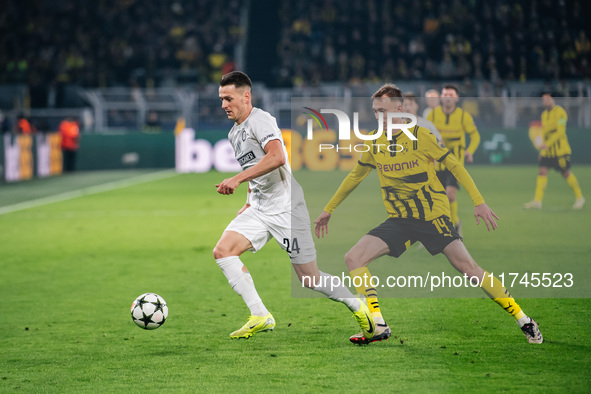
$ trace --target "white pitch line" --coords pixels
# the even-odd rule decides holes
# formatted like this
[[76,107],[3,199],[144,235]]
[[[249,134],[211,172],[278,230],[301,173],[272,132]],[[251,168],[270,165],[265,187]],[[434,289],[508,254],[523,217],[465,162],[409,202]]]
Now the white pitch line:
[[85,196],[123,188],[140,184],[168,178],[178,175],[174,170],[163,170],[126,179],[110,182],[103,184],[84,188],[24,202],[0,207],[0,215],[41,206]]

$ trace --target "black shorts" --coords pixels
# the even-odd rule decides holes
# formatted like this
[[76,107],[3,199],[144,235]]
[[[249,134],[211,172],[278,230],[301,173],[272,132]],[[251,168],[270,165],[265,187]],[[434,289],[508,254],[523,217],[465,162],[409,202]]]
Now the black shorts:
[[563,172],[571,168],[571,164],[570,155],[562,155],[564,156],[552,157],[541,157],[539,160],[539,166],[542,167],[554,168],[556,171]]
[[460,189],[459,183],[453,174],[449,169],[445,169],[441,171],[437,171],[436,174],[443,187],[452,186],[458,189]]
[[450,243],[456,239],[462,239],[455,229],[448,216],[443,215],[431,221],[424,221],[416,219],[398,218],[389,218],[377,227],[369,231],[368,234],[379,238],[385,242],[389,248],[388,256],[399,257],[409,246],[418,241],[420,241],[431,254],[435,255],[441,252]]

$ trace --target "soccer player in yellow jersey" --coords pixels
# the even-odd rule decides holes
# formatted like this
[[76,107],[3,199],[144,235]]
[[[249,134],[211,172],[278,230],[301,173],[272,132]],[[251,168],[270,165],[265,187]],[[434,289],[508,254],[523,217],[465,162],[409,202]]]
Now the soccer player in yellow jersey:
[[[484,201],[471,177],[454,155],[425,128],[417,126],[410,130],[417,139],[413,140],[402,131],[394,130],[390,142],[384,132],[376,141],[365,141],[370,149],[362,154],[356,166],[347,176],[315,222],[315,234],[322,238],[328,230],[328,223],[334,210],[360,183],[373,169],[377,169],[384,204],[389,218],[365,235],[345,254],[345,262],[355,283],[363,283],[356,290],[367,297],[368,305],[374,317],[375,331],[372,338],[365,338],[362,333],[351,336],[351,342],[363,344],[386,339],[392,334],[381,313],[376,290],[367,279],[371,277],[367,267],[370,262],[384,255],[398,257],[414,242],[420,241],[432,255],[443,253],[456,270],[476,280],[485,293],[514,317],[530,343],[541,343],[543,339],[537,323],[526,315],[498,279],[482,269],[472,258],[449,219],[449,203],[443,187],[435,175],[434,160],[445,165],[467,190],[474,203],[477,225],[482,218],[489,230],[497,227],[496,216]],[[377,119],[383,114],[384,130],[387,130],[386,113],[402,112],[402,92],[395,85],[385,84],[373,96],[373,109]],[[399,125],[401,120],[394,119]]]
[[425,101],[427,105],[427,108],[425,108],[422,114],[422,117],[426,119],[431,111],[435,108],[440,105],[440,100],[439,96],[440,96],[438,91],[434,89],[430,89],[425,92]]
[[[458,88],[452,84],[448,84],[443,86],[441,94],[441,105],[433,109],[429,114],[427,119],[432,122],[441,134],[444,144],[462,165],[473,162],[473,156],[480,142],[480,136],[471,115],[461,108],[457,107],[459,96]],[[459,187],[457,179],[453,176],[452,172],[442,164],[437,170],[437,175],[440,181],[445,188],[450,203],[451,217],[452,223],[459,233],[461,224],[458,214],[458,207],[456,199],[457,191]],[[466,148],[466,134],[470,135],[470,145]]]
[[575,202],[572,209],[579,209],[583,208],[585,201],[576,177],[570,170],[571,164],[570,160],[571,150],[566,134],[567,115],[565,111],[562,107],[555,104],[555,100],[549,92],[542,95],[543,104],[545,108],[541,116],[543,132],[543,142],[540,147],[539,166],[539,170],[536,185],[534,199],[523,206],[527,209],[541,209],[544,192],[547,182],[547,176],[549,168],[553,168],[560,172],[565,179],[575,194]]

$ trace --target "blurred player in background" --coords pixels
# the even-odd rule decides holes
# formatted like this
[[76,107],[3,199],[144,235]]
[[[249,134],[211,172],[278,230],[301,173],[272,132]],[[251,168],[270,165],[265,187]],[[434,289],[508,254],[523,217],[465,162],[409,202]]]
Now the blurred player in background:
[[[471,115],[461,108],[457,107],[457,103],[459,100],[459,92],[457,86],[451,84],[447,84],[443,86],[441,94],[441,105],[432,110],[428,115],[427,119],[432,122],[440,133],[444,144],[462,165],[473,162],[473,156],[480,142],[480,136]],[[458,182],[452,173],[442,163],[437,170],[437,175],[440,181],[445,188],[450,204],[451,220],[456,230],[461,234],[461,223],[458,214],[458,205],[456,199],[456,195],[459,188]],[[470,135],[470,145],[466,148],[466,134]]]
[[243,299],[252,314],[244,326],[230,334],[230,338],[248,338],[258,332],[275,330],[275,320],[258,295],[251,275],[240,259],[240,255],[248,250],[255,252],[261,249],[272,237],[288,253],[295,271],[303,285],[321,293],[333,300],[341,302],[351,310],[366,335],[372,338],[374,330],[373,318],[364,300],[353,295],[345,285],[333,286],[332,276],[319,270],[316,261],[316,251],[310,228],[310,220],[302,189],[292,176],[283,139],[274,117],[262,110],[252,106],[251,95],[252,83],[247,75],[236,70],[223,76],[220,83],[219,96],[229,119],[235,122],[228,135],[238,161],[242,167],[242,172],[217,184],[217,193],[230,196],[243,182],[248,182],[247,202],[227,227],[213,251],[215,259],[231,286]]
[[[433,123],[420,116],[417,114],[419,106],[415,94],[410,92],[404,93],[403,108],[403,112],[411,113],[417,117],[417,126],[423,127],[427,129],[434,135],[435,135],[438,141],[441,141],[441,136],[439,132],[433,124]],[[424,247],[421,242],[417,242],[419,248],[423,249]],[[438,99],[439,95],[435,90],[429,90],[426,94],[430,92],[435,92]],[[437,98],[437,106],[439,101]],[[429,107],[427,109],[431,110]]]
[[415,94],[411,92],[404,93],[403,108],[403,112],[411,113],[417,117],[417,126],[423,127],[427,129],[440,140],[441,136],[439,132],[432,122],[428,121],[423,117],[418,116],[418,110],[419,106],[417,100],[417,98]]
[[585,203],[585,200],[576,177],[570,170],[571,164],[570,158],[571,150],[566,133],[567,114],[561,106],[555,104],[555,100],[550,93],[544,93],[542,96],[543,105],[545,109],[542,113],[541,118],[543,131],[542,132],[542,143],[539,147],[540,151],[539,162],[539,170],[536,185],[534,199],[529,202],[524,204],[524,208],[529,209],[541,209],[543,196],[547,183],[547,177],[549,168],[553,168],[561,173],[573,191],[575,196],[575,202],[572,209],[582,209]]
[[439,93],[436,89],[431,89],[425,92],[425,94],[427,108],[425,108],[422,114],[422,117],[426,119],[431,111],[435,108],[440,105]]
[[[467,190],[474,204],[474,213],[478,225],[482,218],[488,230],[497,228],[494,212],[488,207],[469,174],[453,154],[436,139],[428,130],[417,125],[412,131],[417,140],[413,141],[401,130],[389,140],[384,132],[377,140],[366,141],[368,149],[364,150],[357,164],[344,180],[315,222],[315,234],[323,237],[327,231],[332,212],[336,209],[373,169],[377,169],[388,219],[359,240],[344,257],[354,283],[362,283],[356,290],[360,293],[365,294],[376,325],[376,331],[373,338],[365,338],[362,332],[351,337],[351,342],[363,344],[386,339],[392,334],[382,315],[377,298],[377,290],[372,286],[371,275],[367,267],[373,260],[385,255],[400,257],[415,241],[420,241],[432,255],[443,253],[455,269],[471,278],[494,301],[514,317],[529,343],[542,343],[543,339],[537,323],[527,316],[499,280],[484,270],[472,259],[459,234],[454,230],[449,218],[449,205],[443,187],[435,175],[433,160],[445,164]],[[402,93],[395,85],[386,84],[373,94],[373,108],[377,120],[379,113],[383,113],[384,129],[387,129],[386,113],[402,112]],[[383,151],[392,144],[397,144],[396,150]],[[399,146],[405,147],[397,152]]]

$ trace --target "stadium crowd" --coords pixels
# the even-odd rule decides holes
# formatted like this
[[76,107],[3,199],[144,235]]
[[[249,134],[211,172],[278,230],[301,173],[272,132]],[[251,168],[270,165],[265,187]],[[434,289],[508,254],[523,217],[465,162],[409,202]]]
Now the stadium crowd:
[[326,0],[321,2],[308,1],[285,3],[281,9],[282,30],[279,47],[281,63],[276,72],[278,83],[287,85],[305,82],[367,80],[430,79],[444,80],[470,78],[494,81],[500,79],[511,80],[578,78],[591,78],[591,44],[583,10],[587,5],[581,0],[495,0],[445,1],[423,0],[392,0],[344,1]]
[[[591,53],[590,30],[584,19],[588,6],[584,0],[350,0],[294,1],[280,0],[279,6],[271,7],[270,15],[250,15],[250,26],[270,17],[279,18],[281,30],[268,32],[277,36],[277,60],[269,60],[268,86],[294,86],[334,81],[344,82],[413,79],[447,80],[462,79],[509,80],[591,78]],[[193,83],[217,82],[222,74],[234,68],[234,55],[241,38],[245,35],[240,18],[243,2],[239,0],[218,2],[203,0],[146,1],[128,0],[99,0],[91,2],[38,0],[28,6],[8,1],[0,15],[0,83],[28,83],[33,90],[43,84],[74,83],[83,87],[126,86],[160,84],[166,72],[187,73]],[[257,43],[249,42],[246,50]]]
[[34,87],[43,80],[53,83],[73,83],[86,87],[99,87],[140,83],[149,84],[157,73],[168,70],[186,71],[196,76],[197,82],[207,82],[219,79],[224,72],[233,67],[231,55],[238,37],[242,34],[239,25],[239,1],[212,2],[207,0],[147,1],[121,0],[101,0],[86,2],[71,0],[37,0],[26,6],[18,2],[8,1],[0,14],[0,83],[27,82]]

